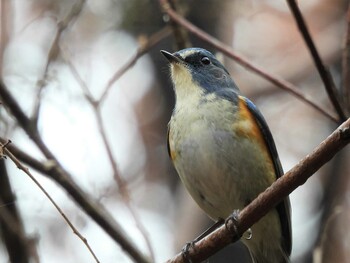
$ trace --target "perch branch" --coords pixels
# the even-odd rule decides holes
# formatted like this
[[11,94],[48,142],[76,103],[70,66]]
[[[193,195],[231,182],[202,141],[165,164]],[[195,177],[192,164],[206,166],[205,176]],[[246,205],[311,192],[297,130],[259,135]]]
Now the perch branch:
[[[200,262],[208,258],[229,244],[234,240],[238,240],[242,234],[274,207],[299,186],[303,184],[317,171],[325,164],[329,161],[342,149],[350,142],[350,119],[348,119],[329,136],[314,149],[310,154],[305,157],[289,171],[275,182],[240,212],[237,223],[230,220],[227,226],[223,226],[205,238],[197,242],[194,246],[189,249],[189,256],[192,262]],[[182,253],[167,261],[167,263],[184,263]],[[237,229],[236,234],[229,229]]]

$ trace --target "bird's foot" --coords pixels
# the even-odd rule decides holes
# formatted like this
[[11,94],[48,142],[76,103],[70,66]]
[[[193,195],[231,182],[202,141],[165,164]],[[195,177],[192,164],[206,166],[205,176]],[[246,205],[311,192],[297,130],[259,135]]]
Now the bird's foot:
[[240,211],[238,210],[234,210],[232,214],[225,220],[225,226],[227,230],[231,233],[232,233],[233,238],[233,242],[234,241],[238,240],[241,236],[240,231],[239,233],[237,225],[238,223],[238,218]]
[[[232,233],[233,237],[233,241],[235,241],[241,237],[246,238],[244,239],[249,240],[252,238],[253,234],[251,228],[249,228],[242,236],[238,230],[237,223],[238,225],[238,218],[240,211],[238,210],[234,210],[232,214],[225,220],[225,225],[226,229]],[[232,224],[229,223],[232,222]]]
[[192,241],[187,243],[186,244],[182,249],[181,251],[182,257],[184,262],[188,263],[192,263],[192,262],[189,255],[189,250],[190,248],[194,248],[194,245],[196,241]]

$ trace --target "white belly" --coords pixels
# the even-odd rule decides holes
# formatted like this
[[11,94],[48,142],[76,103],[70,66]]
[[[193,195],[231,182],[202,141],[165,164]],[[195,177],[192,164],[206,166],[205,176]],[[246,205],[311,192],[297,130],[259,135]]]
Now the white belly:
[[176,153],[176,158],[174,162],[175,167],[178,172],[180,177],[190,194],[203,210],[213,219],[224,218],[231,214],[234,209],[241,209],[256,197],[261,192],[269,186],[269,182],[266,178],[267,166],[261,156],[259,147],[246,139],[236,140],[231,133],[223,131],[218,131],[208,130],[188,136],[180,136],[184,139],[177,143],[173,143],[173,149]]
[[[261,146],[245,138],[237,138],[235,134],[228,130],[231,126],[226,124],[221,126],[214,122],[200,118],[190,121],[188,125],[181,125],[178,119],[174,117],[170,123],[169,145],[175,156],[173,161],[176,169],[183,183],[192,197],[203,210],[214,220],[227,218],[236,209],[241,210],[254,199],[270,185],[271,172],[271,168],[268,164],[270,160],[265,159]],[[271,259],[276,255],[276,258],[281,256],[280,246],[281,242],[281,228],[277,211],[273,210],[252,227],[253,236],[251,240],[242,240],[248,247],[251,252],[260,251],[260,255],[266,251],[266,256]],[[173,130],[173,124],[182,126]],[[271,248],[277,248],[276,252],[271,252]],[[279,262],[273,260],[270,262]]]

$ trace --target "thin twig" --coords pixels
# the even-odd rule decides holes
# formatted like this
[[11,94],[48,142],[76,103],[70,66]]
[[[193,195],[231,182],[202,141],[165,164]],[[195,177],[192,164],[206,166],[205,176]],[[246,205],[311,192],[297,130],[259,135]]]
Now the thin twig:
[[137,227],[142,234],[146,242],[147,247],[150,253],[151,258],[154,262],[155,258],[153,249],[147,232],[140,220],[131,201],[130,195],[128,189],[127,184],[124,179],[120,176],[118,167],[115,159],[113,155],[112,150],[108,141],[106,133],[104,128],[103,123],[101,112],[101,108],[97,107],[95,110],[95,114],[98,124],[99,130],[103,140],[105,148],[107,152],[109,160],[112,166],[114,177],[117,182],[122,195],[129,210],[133,217]]
[[344,104],[345,108],[346,106],[347,114],[350,114],[350,3],[349,3],[347,12],[346,17],[346,31],[344,40],[344,44],[342,58],[342,92]]
[[[189,250],[189,257],[192,262],[200,262],[208,258],[229,244],[234,240],[238,240],[242,234],[265,215],[300,185],[304,184],[313,174],[329,161],[342,149],[350,142],[350,119],[348,119],[329,136],[314,149],[310,154],[305,157],[287,173],[281,177],[262,193],[245,208],[240,212],[237,223],[230,219],[227,225],[222,226],[218,230],[191,246]],[[183,263],[184,261],[182,254],[178,254],[173,258],[167,261],[167,263]],[[235,229],[234,232],[229,230]]]
[[[188,32],[182,27],[178,24],[172,20],[170,22],[172,29],[175,42],[175,47],[176,45],[177,49],[183,49],[190,46],[190,41],[188,36]],[[185,5],[189,3],[187,1],[179,3],[178,1],[170,0],[169,0],[169,4],[174,11],[179,12],[178,6],[181,5]],[[184,10],[183,7],[182,10]],[[184,13],[182,12],[180,12],[180,13]]]
[[82,89],[87,100],[91,105],[93,109],[97,123],[98,128],[102,138],[105,149],[113,171],[113,176],[117,184],[124,202],[128,208],[135,222],[137,227],[144,238],[147,246],[150,253],[151,258],[154,262],[154,253],[152,248],[151,243],[146,230],[140,220],[132,204],[130,196],[128,189],[127,184],[120,174],[118,166],[107,138],[106,132],[104,128],[101,112],[100,102],[94,100],[90,91],[85,81],[81,77],[78,72],[76,68],[70,60],[67,55],[65,58],[74,76]]
[[87,240],[77,229],[74,225],[68,218],[62,210],[53,199],[50,195],[45,189],[36,179],[31,173],[28,168],[23,165],[6,147],[6,144],[4,145],[0,143],[0,147],[3,148],[3,152],[10,158],[17,167],[17,168],[21,170],[30,177],[30,178],[39,188],[49,200],[56,209],[61,215],[68,225],[72,230],[74,234],[78,236],[79,239],[81,239],[97,263],[99,263],[100,262],[92,249],[89,244]]
[[159,0],[162,6],[164,11],[176,22],[184,27],[198,37],[211,45],[215,48],[226,54],[229,57],[236,61],[237,63],[272,83],[278,87],[290,93],[322,114],[334,122],[339,123],[338,119],[334,116],[326,111],[321,107],[316,104],[299,91],[297,87],[283,79],[268,72],[244,58],[235,53],[229,46],[221,42],[217,39],[208,34],[194,25],[171,9],[167,1],[168,0]]
[[46,84],[47,79],[48,75],[49,65],[50,67],[51,62],[55,60],[59,51],[59,43],[61,39],[62,33],[66,30],[68,26],[73,24],[77,19],[83,8],[85,4],[86,0],[77,0],[68,13],[65,18],[57,22],[57,30],[48,52],[47,60],[45,66],[42,78],[37,82],[38,90],[38,94],[36,97],[35,107],[34,108],[32,120],[36,123],[38,122],[39,115],[41,103],[41,94]]
[[295,0],[286,0],[291,10],[296,22],[298,27],[309,50],[313,59],[314,63],[323,82],[329,98],[333,105],[341,121],[346,121],[346,116],[341,106],[339,98],[338,93],[335,86],[334,81],[329,71],[325,66],[322,60],[312,39],[306,24],[299,8]]
[[9,92],[3,82],[0,79],[0,98],[14,118],[16,118],[17,122],[39,148],[47,159],[47,160],[44,164],[39,162],[35,159],[30,157],[19,150],[20,155],[27,160],[30,160],[33,165],[33,167],[57,182],[75,201],[102,229],[126,251],[135,262],[149,263],[149,259],[139,251],[117,222],[113,218],[103,206],[102,204],[98,203],[88,195],[71,179],[72,177],[63,167],[49,150],[42,140],[36,126],[33,126],[33,122],[30,121],[24,113],[16,101]]
[[158,31],[143,41],[139,46],[135,53],[119,70],[115,72],[109,80],[101,96],[97,101],[99,102],[97,103],[102,103],[105,99],[107,97],[108,93],[115,82],[137,62],[139,58],[143,56],[148,50],[165,38],[170,35],[171,31],[169,27],[167,26]]

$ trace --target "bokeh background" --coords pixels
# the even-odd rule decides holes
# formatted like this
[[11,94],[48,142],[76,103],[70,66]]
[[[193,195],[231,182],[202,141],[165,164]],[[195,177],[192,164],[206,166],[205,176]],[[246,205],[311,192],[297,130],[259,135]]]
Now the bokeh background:
[[[159,53],[160,49],[174,51],[187,45],[207,48],[222,60],[244,94],[256,103],[267,120],[275,140],[283,167],[286,172],[316,146],[336,127],[334,123],[311,107],[252,73],[213,49],[209,44],[171,23],[156,0],[88,0],[84,1],[24,0],[1,0],[0,55],[1,78],[26,114],[37,118],[38,129],[45,143],[79,186],[108,210],[138,248],[147,255],[154,255],[154,262],[163,262],[179,252],[183,245],[200,234],[211,222],[192,200],[183,187],[169,160],[166,147],[167,124],[174,105],[174,97],[166,61]],[[171,1],[177,11],[193,23],[231,47],[236,52],[264,69],[293,83],[307,96],[331,114],[335,115],[317,71],[285,1],[255,0],[201,0],[181,1]],[[292,262],[350,262],[350,193],[350,174],[349,149],[345,148],[341,153],[304,184],[291,194],[293,238]],[[0,161],[0,177],[9,179],[8,183],[0,183],[0,194],[10,190],[16,197],[14,202],[1,202],[0,210],[16,210],[23,225],[30,253],[19,262],[95,262],[83,243],[76,237],[57,211],[35,184],[7,158]],[[337,87],[342,87],[342,56],[347,28],[348,0],[299,0],[300,7],[321,56],[333,75]],[[87,240],[101,262],[132,262],[129,256],[94,222],[81,209],[57,183],[29,167],[33,174]],[[7,139],[27,154],[44,161],[43,156],[8,111],[4,101],[0,106],[0,138]],[[230,246],[211,258],[209,262],[249,262],[245,248],[238,243]],[[11,262],[7,242],[8,231],[4,213],[0,213],[0,263]],[[101,132],[101,127],[106,135],[107,143],[116,162],[119,176],[123,179],[130,198],[130,206],[126,202],[113,170]],[[108,87],[108,91],[96,109],[88,99],[98,100]],[[96,110],[102,115],[102,124],[96,117]],[[125,68],[131,61],[135,62],[131,67]],[[139,56],[140,49],[146,52]]]

